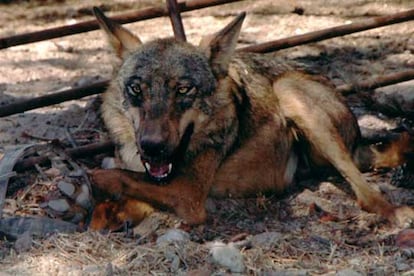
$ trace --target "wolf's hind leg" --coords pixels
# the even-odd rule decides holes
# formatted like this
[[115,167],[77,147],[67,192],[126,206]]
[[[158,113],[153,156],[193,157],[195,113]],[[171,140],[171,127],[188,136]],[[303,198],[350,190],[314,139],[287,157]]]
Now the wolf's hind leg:
[[[321,103],[316,97],[325,95],[321,91],[325,90],[325,93],[335,93],[325,86],[309,79],[300,79],[299,86],[296,78],[282,78],[274,83],[274,90],[277,94],[279,98],[281,108],[286,117],[292,121],[300,131],[310,145],[312,154],[317,154],[316,158],[325,160],[334,166],[350,184],[357,197],[358,202],[362,208],[368,211],[382,215],[393,223],[402,224],[411,223],[414,219],[414,210],[408,207],[395,207],[383,198],[379,192],[370,187],[354,163],[350,154],[338,130],[335,126],[332,116],[326,110],[329,106],[329,102],[325,102]],[[305,89],[314,89],[318,91],[308,91]]]

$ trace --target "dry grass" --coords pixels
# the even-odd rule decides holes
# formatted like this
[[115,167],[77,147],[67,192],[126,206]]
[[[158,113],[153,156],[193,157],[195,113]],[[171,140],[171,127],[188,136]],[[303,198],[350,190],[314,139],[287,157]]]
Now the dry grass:
[[[224,275],[229,271],[213,263],[209,253],[211,241],[235,242],[243,254],[247,275],[334,275],[339,271],[345,271],[342,275],[359,272],[363,275],[414,275],[414,254],[395,245],[395,238],[400,229],[387,225],[376,216],[361,211],[347,192],[348,188],[341,179],[335,177],[327,179],[303,181],[300,188],[278,198],[273,196],[242,199],[208,200],[209,219],[205,225],[187,229],[171,214],[145,237],[133,237],[125,233],[102,234],[88,231],[83,233],[59,234],[34,239],[30,250],[16,254],[12,242],[0,241],[0,272],[12,275]],[[0,104],[14,101],[20,97],[39,95],[73,84],[110,77],[111,58],[100,33],[92,33],[22,46],[0,51],[3,72],[0,76]],[[230,20],[229,16],[243,9],[249,12],[241,37],[244,43],[256,43],[345,23],[365,14],[383,14],[400,11],[409,7],[409,1],[370,1],[358,0],[341,4],[336,1],[284,1],[254,0],[196,12],[183,16],[190,41],[196,42],[203,33],[211,33]],[[412,42],[413,22],[402,24],[287,50],[276,53],[301,62],[314,71],[326,75],[336,84],[355,81],[412,66],[413,54]],[[98,119],[96,109],[86,107],[88,99],[59,105],[0,119],[0,155],[6,145],[36,142],[54,139],[65,139],[65,131],[77,132],[81,124],[82,129],[93,129],[96,136],[91,141],[106,138]],[[90,18],[85,12],[85,2],[67,0],[55,5],[52,1],[36,1],[0,6],[0,35],[6,35],[42,29],[46,27]],[[21,186],[15,186],[17,192],[8,196],[5,212],[6,216],[44,214],[37,205],[54,186],[53,177],[43,174],[48,168],[40,168],[19,176]],[[130,24],[131,29],[140,34],[144,41],[172,34],[167,18]],[[347,98],[358,115],[372,114],[376,119],[360,120],[368,128],[391,128],[399,119],[379,117],[375,111],[367,110],[362,97]],[[388,174],[367,175],[372,184],[379,185],[395,203],[413,203],[414,192],[390,187]],[[176,244],[158,245],[155,240],[169,229],[180,226],[190,233],[190,240]],[[253,243],[253,238],[264,232],[280,233],[280,238],[272,244],[258,246]],[[120,11],[152,1],[106,1],[110,7]],[[296,5],[305,8],[305,16],[290,13]],[[80,161],[88,166],[96,165],[100,158],[91,158]],[[52,15],[57,15],[56,22],[47,24]],[[98,5],[102,2],[93,0],[90,4]]]
[[[82,233],[66,234],[58,233],[45,238],[35,238],[32,247],[29,251],[18,254],[12,249],[2,261],[3,271],[10,274],[27,275],[63,274],[80,275],[145,275],[149,273],[156,275],[172,274],[183,275],[198,275],[202,273],[226,273],[226,269],[214,263],[209,253],[212,241],[220,240],[226,243],[233,242],[241,250],[247,275],[262,275],[268,273],[292,273],[296,275],[312,275],[329,274],[346,269],[361,273],[390,275],[413,270],[412,255],[395,246],[395,237],[399,230],[388,225],[377,216],[361,211],[349,195],[328,182],[311,181],[303,183],[301,187],[280,198],[262,196],[246,199],[212,199],[208,201],[209,215],[208,222],[204,225],[193,228],[186,227],[172,214],[158,216],[157,226],[143,236],[133,236],[129,233],[116,233],[104,234],[88,231]],[[190,239],[161,245],[155,241],[168,230],[176,227],[186,229],[190,235]],[[271,241],[258,239],[261,233],[276,233],[277,238]],[[23,200],[21,204],[22,211],[34,204]],[[331,182],[340,183],[339,187],[347,189],[339,178],[332,178]],[[31,191],[35,195],[43,188],[37,184]]]

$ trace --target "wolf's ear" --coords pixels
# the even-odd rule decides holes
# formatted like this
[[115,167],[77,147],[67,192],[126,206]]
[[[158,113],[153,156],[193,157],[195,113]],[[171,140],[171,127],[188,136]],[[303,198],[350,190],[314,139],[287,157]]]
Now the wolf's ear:
[[206,37],[202,39],[199,45],[201,48],[205,49],[206,53],[210,60],[210,63],[214,73],[218,78],[223,76],[227,74],[229,63],[235,51],[236,46],[239,35],[243,21],[247,13],[244,12],[240,14],[224,28],[216,34]]
[[98,8],[94,6],[93,11],[97,19],[100,26],[105,32],[108,38],[111,45],[115,51],[117,55],[121,58],[123,58],[129,53],[136,49],[138,46],[142,44],[139,38],[123,27],[119,24],[113,21],[106,17],[102,11]]

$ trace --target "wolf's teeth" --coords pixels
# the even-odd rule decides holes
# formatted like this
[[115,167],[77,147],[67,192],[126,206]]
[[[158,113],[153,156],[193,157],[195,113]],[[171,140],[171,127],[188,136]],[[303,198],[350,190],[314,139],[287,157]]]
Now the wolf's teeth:
[[160,180],[167,177],[171,174],[173,165],[170,162],[168,165],[164,165],[156,166],[155,167],[150,164],[152,163],[147,162],[143,162],[143,164],[146,170],[149,174],[155,178],[160,179]]

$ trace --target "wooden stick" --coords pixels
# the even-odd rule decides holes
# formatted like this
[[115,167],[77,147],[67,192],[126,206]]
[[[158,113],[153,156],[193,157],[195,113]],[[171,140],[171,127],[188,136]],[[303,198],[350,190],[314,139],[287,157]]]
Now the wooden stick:
[[315,42],[331,38],[345,35],[366,30],[407,21],[414,19],[414,9],[389,15],[381,16],[362,20],[358,22],[338,26],[291,37],[272,41],[256,45],[249,46],[239,49],[239,51],[250,52],[265,53],[287,48],[308,43]]
[[403,71],[401,72],[393,73],[377,78],[364,81],[354,84],[348,85],[348,84],[337,87],[337,90],[344,95],[348,95],[360,91],[369,90],[390,85],[409,80],[414,79],[414,69]]
[[0,108],[0,117],[3,117],[42,107],[60,103],[65,101],[77,99],[92,95],[97,94],[104,92],[109,83],[109,80],[106,80],[89,85],[63,91],[42,96],[34,98],[23,100],[4,106]]
[[186,38],[185,31],[183,25],[182,20],[178,6],[177,1],[175,0],[168,0],[166,1],[169,14],[169,15],[173,29],[175,38],[182,41],[186,42]]
[[[41,107],[62,102],[68,100],[78,99],[90,95],[101,93],[103,92],[109,80],[100,83],[69,90],[32,99],[19,102],[4,106],[0,110],[0,117],[8,116],[14,114]],[[297,36],[292,37],[265,43],[242,48],[237,51],[269,52],[275,49],[282,49],[276,47],[291,47],[307,43],[311,37],[313,41],[327,39],[334,36],[325,36],[334,28],[342,29],[353,24],[349,24],[302,35],[298,36],[304,38],[299,40]],[[382,23],[377,26],[383,26],[413,19],[414,14],[414,10],[409,10],[409,11],[392,15],[377,17],[372,19],[368,19],[367,22],[377,21]],[[400,73],[400,75],[392,76],[393,82],[388,84],[386,82],[380,86],[385,86],[390,84],[412,79],[411,73]],[[370,24],[361,22],[360,21],[359,26],[363,25],[367,26]],[[357,30],[354,26],[354,31],[361,31],[361,29]],[[349,87],[348,90],[351,90],[355,88]],[[318,39],[316,33],[318,33],[320,37]],[[287,41],[289,46],[284,45]],[[344,92],[344,94],[352,92]],[[388,76],[383,77],[388,79]],[[347,31],[348,34],[352,32]],[[389,18],[386,20],[383,18]]]
[[[110,152],[114,152],[114,144],[111,142],[98,142],[100,143],[95,143],[71,149],[65,150],[67,154],[73,158],[76,158],[95,155],[99,153]],[[36,164],[41,164],[39,165],[45,164],[49,161],[48,157],[44,156],[39,156],[35,157],[31,157],[21,160],[17,162],[14,168],[15,171],[20,172],[28,169],[32,167]]]
[[[0,108],[0,117],[4,117],[33,109],[63,102],[68,100],[72,100],[95,94],[99,94],[104,92],[109,82],[109,80],[86,86],[68,90],[31,99],[22,101],[4,106]],[[352,85],[341,85],[336,89],[345,95],[354,93],[357,91],[373,89],[409,80],[414,79],[414,70],[401,71],[403,72],[394,73]]]
[[[70,25],[62,26],[34,32],[1,38],[0,39],[0,49],[49,39],[66,36],[89,31],[95,30],[99,28],[98,24],[96,20],[91,20]],[[152,7],[111,17],[114,20],[121,24],[129,23],[169,15],[168,10],[163,6],[158,7]],[[178,11],[185,12],[233,2],[242,1],[240,0],[192,0],[178,3]]]

